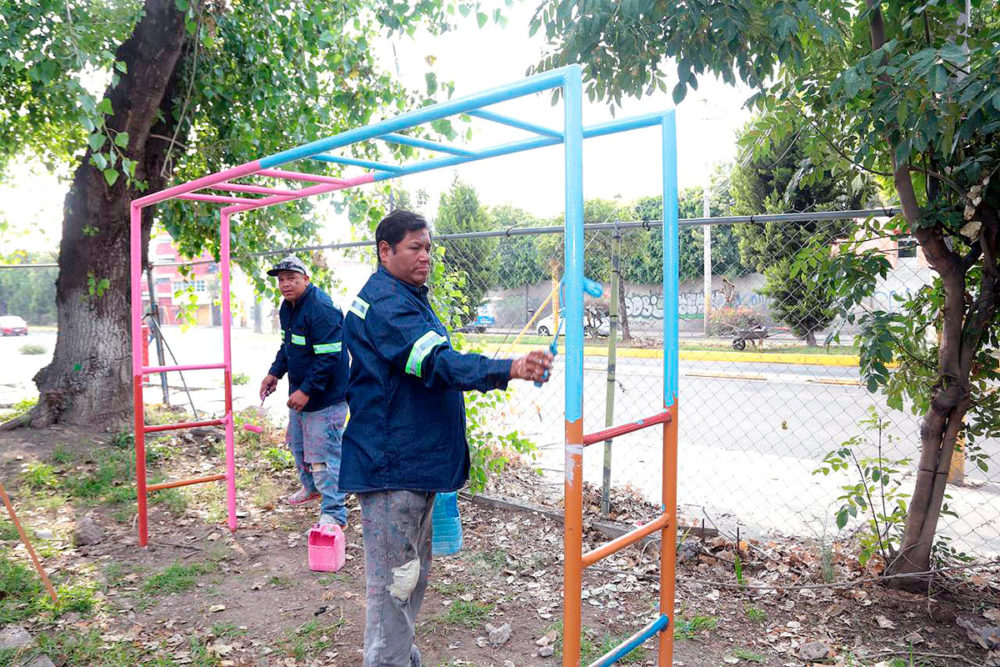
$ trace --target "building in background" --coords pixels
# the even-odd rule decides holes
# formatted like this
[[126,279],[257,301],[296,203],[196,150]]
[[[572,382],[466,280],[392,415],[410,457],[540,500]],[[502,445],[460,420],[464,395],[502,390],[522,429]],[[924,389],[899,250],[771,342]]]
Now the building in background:
[[[204,326],[221,326],[221,310],[219,304],[221,289],[219,266],[208,252],[193,260],[180,256],[173,243],[173,239],[164,230],[153,230],[157,232],[150,242],[149,256],[152,266],[152,282],[162,325],[190,324]],[[233,268],[231,284],[233,311],[233,327],[248,327],[248,314],[254,302],[253,288],[239,271]],[[145,275],[142,285],[143,310],[149,310],[149,280]],[[182,265],[193,261],[198,263]]]

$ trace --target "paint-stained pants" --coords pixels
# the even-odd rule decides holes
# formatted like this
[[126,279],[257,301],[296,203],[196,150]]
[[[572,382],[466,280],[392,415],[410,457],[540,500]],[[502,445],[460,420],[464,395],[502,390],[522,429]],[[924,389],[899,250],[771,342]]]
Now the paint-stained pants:
[[331,515],[342,527],[347,521],[347,511],[345,505],[345,494],[339,492],[338,483],[342,449],[342,437],[348,410],[346,402],[341,402],[320,410],[309,412],[289,411],[289,423],[286,432],[286,441],[292,453],[303,488],[309,491],[317,490],[322,494],[321,513]]
[[435,494],[397,490],[359,494],[365,556],[367,613],[364,640],[364,667],[420,667],[420,654],[414,642],[414,625],[425,594],[431,562],[432,521],[431,516]]

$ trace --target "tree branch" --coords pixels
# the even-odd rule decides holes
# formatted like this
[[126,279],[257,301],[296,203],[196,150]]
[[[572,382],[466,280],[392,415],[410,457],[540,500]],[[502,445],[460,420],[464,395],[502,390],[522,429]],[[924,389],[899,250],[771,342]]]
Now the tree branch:
[[848,156],[819,126],[813,119],[809,118],[803,109],[793,101],[790,102],[808,122],[827,144],[844,160],[859,170],[876,175],[886,177],[892,177],[893,173],[883,172],[865,166],[857,162]]
[[188,106],[190,102],[196,77],[200,42],[201,15],[199,10],[198,19],[195,29],[193,53],[190,78],[182,107],[176,123],[173,135],[167,148],[161,168],[160,176],[165,177],[172,162],[172,153],[174,145],[177,144],[177,137],[182,127]]

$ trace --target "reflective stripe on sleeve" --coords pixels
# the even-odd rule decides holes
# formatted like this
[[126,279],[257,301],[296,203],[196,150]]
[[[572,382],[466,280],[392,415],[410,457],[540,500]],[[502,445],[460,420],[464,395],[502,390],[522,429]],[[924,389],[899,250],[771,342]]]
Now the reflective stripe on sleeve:
[[338,342],[336,343],[331,343],[313,345],[315,354],[324,354],[340,352],[342,348],[342,342]]
[[414,343],[407,361],[405,371],[408,373],[417,377],[422,377],[422,363],[432,349],[439,345],[446,344],[447,341],[445,337],[433,331],[428,331]]
[[349,309],[349,312],[353,313],[361,319],[364,320],[370,305],[359,297],[354,299]]

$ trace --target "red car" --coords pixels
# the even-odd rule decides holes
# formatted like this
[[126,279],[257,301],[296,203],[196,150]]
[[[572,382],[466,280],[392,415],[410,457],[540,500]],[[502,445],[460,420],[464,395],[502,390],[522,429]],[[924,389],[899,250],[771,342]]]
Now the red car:
[[5,316],[0,316],[0,332],[4,336],[28,335],[28,326],[25,320],[18,316],[9,315]]

